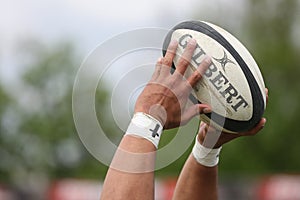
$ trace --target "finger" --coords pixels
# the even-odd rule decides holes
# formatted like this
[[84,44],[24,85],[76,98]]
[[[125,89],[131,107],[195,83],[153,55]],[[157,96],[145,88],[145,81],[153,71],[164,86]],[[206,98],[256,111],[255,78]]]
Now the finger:
[[194,117],[201,114],[206,113],[210,113],[211,111],[211,107],[209,105],[205,104],[195,104],[197,105],[193,105],[186,109],[182,116],[182,120],[181,118],[183,124],[185,124],[189,121]]
[[216,129],[216,128],[211,125],[207,125],[207,126],[206,130],[207,128],[205,139],[203,143],[203,147],[204,146],[208,148],[219,148],[221,146],[220,141],[220,137],[222,133],[221,130]]
[[199,66],[188,79],[189,84],[193,87],[197,84],[197,83],[202,77],[205,72],[211,64],[212,63],[211,58],[210,56],[206,56]]
[[266,102],[268,105],[268,100],[269,96],[268,95],[269,91],[268,88],[265,88],[266,96]]
[[162,62],[163,62],[162,64],[166,66],[171,67],[173,62],[174,57],[175,57],[178,44],[179,43],[175,40],[172,40],[169,45],[166,53],[164,57]]
[[181,73],[179,74],[184,75],[185,72],[190,63],[190,61],[192,57],[197,44],[195,39],[190,39],[188,44],[183,53],[176,67],[176,72]]
[[206,136],[208,128],[206,127],[208,127],[207,124],[201,121],[198,132],[198,136],[197,136],[198,138],[198,142],[199,140],[202,144]]
[[201,130],[200,129],[203,129],[203,131],[207,132],[207,124],[205,122],[201,121],[200,123],[199,133]]
[[158,79],[156,78],[160,75],[162,66],[162,58],[159,58],[156,64],[155,70],[153,74],[151,79],[152,81],[156,79]]
[[266,123],[266,118],[262,118],[258,124],[252,129],[251,130],[244,133],[241,133],[241,135],[250,135],[248,136],[252,135],[256,135],[261,129],[263,129]]
[[203,122],[205,125],[204,127],[205,129],[206,134],[208,131],[209,125]]

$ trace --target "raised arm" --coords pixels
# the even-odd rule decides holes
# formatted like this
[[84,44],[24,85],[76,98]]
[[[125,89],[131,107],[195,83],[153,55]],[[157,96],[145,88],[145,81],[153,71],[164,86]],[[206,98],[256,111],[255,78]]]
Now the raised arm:
[[[265,118],[262,118],[255,128],[249,131],[236,134],[233,134],[216,131],[214,128],[202,122],[200,124],[199,130],[193,150],[191,154],[187,160],[182,170],[178,180],[176,186],[173,197],[173,200],[201,200],[199,199],[208,200],[214,200],[218,199],[218,192],[217,188],[218,178],[218,166],[217,166],[222,145],[227,143],[236,138],[244,136],[254,136],[265,126],[266,120]],[[266,87],[266,97],[268,103],[268,90]]]
[[[173,200],[201,200],[199,199],[208,200],[214,200],[218,199],[218,192],[217,188],[218,180],[218,166],[219,156],[221,149],[222,145],[227,143],[236,138],[244,136],[254,136],[265,126],[266,120],[265,118],[262,118],[255,128],[249,131],[235,134],[226,133],[217,131],[213,128],[203,122],[200,123],[199,130],[193,150],[186,162],[182,170],[178,180],[176,186],[173,197]],[[268,90],[266,87],[266,97],[268,103]]]
[[160,59],[157,63],[155,71],[152,78],[138,98],[135,108],[135,114],[130,124],[126,133],[121,142],[108,171],[104,184],[101,196],[101,200],[115,200],[120,199],[129,200],[154,200],[154,175],[155,153],[162,129],[167,129],[177,127],[187,122],[194,116],[204,112],[211,112],[209,105],[200,104],[194,105],[186,109],[186,103],[193,86],[200,80],[201,76],[211,63],[208,57],[188,79],[184,79],[183,75],[188,65],[196,46],[195,40],[191,40],[186,48],[174,73],[170,73],[172,62],[174,58],[177,47],[177,41],[172,41],[164,58]]
[[[218,158],[222,145],[238,137],[244,136],[248,136],[257,134],[264,126],[266,122],[266,118],[262,118],[258,125],[254,128],[251,131],[237,134],[221,133],[221,135],[213,128],[202,122],[201,122],[196,141],[198,148],[200,144],[200,150],[198,151],[195,150],[195,145],[191,154],[187,160],[182,170],[176,185],[173,200],[214,200],[218,199],[218,192],[217,188],[218,180]],[[215,137],[219,137],[216,144],[215,143],[211,152],[210,149],[212,144],[206,143],[203,141],[212,141],[207,137]],[[199,156],[199,153],[204,155],[208,152],[207,156]]]

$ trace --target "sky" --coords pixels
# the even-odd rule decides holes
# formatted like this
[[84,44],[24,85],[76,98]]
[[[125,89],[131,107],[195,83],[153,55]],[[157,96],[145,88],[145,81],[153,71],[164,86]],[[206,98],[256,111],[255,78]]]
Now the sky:
[[[229,6],[225,0],[218,0],[213,4],[206,1],[201,2],[196,0],[175,1],[167,0],[162,1],[158,0],[145,1],[135,0],[124,1],[112,0],[107,1],[85,0],[29,0],[25,1],[17,0],[1,0],[0,13],[1,46],[23,38],[29,36],[44,39],[57,39],[63,37],[69,37],[81,40],[89,45],[109,37],[114,34],[136,28],[141,27],[157,27],[157,26],[169,28],[180,21],[193,18],[194,15],[201,15],[195,10],[195,5],[199,5],[206,10],[218,10],[225,6]],[[244,4],[245,0],[233,0],[238,3],[231,4],[231,6],[236,7]],[[207,18],[210,18],[209,13],[206,13]],[[199,10],[200,14],[203,11]]]
[[57,0],[52,1],[48,0],[41,1],[37,0],[20,1],[16,0],[5,1],[0,5],[0,24],[2,35],[1,43],[10,43],[18,39],[29,36],[42,39],[58,39],[62,37],[69,37],[84,40],[83,42],[88,43],[98,42],[114,34],[139,27],[158,26],[162,26],[170,24],[174,24],[181,19],[188,18],[192,8],[190,5],[196,2],[195,0],[187,0],[182,6],[175,6],[167,7],[172,1],[162,1],[154,0],[146,2],[137,0],[123,1],[101,1],[65,0],[61,1]]
[[[213,21],[223,18],[220,13],[217,16],[215,13],[227,7],[231,10],[235,10],[234,14],[242,13],[244,9],[235,9],[245,7],[247,0],[232,0],[230,5],[227,0],[206,1],[188,0],[182,1],[162,0],[153,0],[149,1],[133,0],[124,1],[116,0],[101,1],[91,0],[29,0],[25,1],[17,0],[0,0],[0,80],[6,84],[16,81],[18,74],[22,71],[16,62],[16,50],[20,41],[30,38],[50,44],[53,42],[61,40],[69,40],[77,44],[80,50],[82,59],[93,49],[99,44],[110,38],[114,35],[134,29],[146,27],[159,27],[169,29],[176,24],[182,21],[192,19],[197,15],[203,20]],[[196,5],[201,10],[194,10]],[[227,22],[236,21],[227,19]],[[229,13],[226,18],[230,17]]]

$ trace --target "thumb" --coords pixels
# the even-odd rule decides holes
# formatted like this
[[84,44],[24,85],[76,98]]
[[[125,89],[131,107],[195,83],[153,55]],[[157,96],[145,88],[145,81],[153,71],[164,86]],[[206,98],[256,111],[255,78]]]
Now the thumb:
[[197,137],[199,142],[200,142],[201,145],[203,143],[207,133],[208,129],[208,125],[205,123],[201,121],[200,124]]
[[185,110],[182,116],[182,124],[186,124],[189,121],[194,117],[201,114],[206,113],[210,113],[211,111],[211,107],[209,105],[205,104],[196,104],[191,106]]

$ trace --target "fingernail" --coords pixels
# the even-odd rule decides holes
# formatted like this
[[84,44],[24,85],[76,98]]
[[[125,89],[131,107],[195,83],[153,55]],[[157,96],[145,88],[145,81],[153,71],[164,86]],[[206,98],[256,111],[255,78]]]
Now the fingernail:
[[266,120],[268,119],[264,118],[264,122],[263,126],[265,126],[266,122],[268,121]]
[[207,107],[203,109],[203,112],[207,114],[207,113],[211,113],[212,112],[211,108]]
[[195,44],[196,46],[196,40],[192,38],[189,40],[189,44],[194,46]]
[[172,39],[169,45],[173,45],[171,46],[175,45],[174,46],[178,44],[177,40],[173,39]]
[[264,118],[263,118],[264,121],[261,127],[259,128],[262,129],[264,128],[266,123],[266,119]]
[[213,61],[212,60],[210,56],[208,55],[206,55],[203,60],[205,62],[209,64]]

